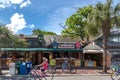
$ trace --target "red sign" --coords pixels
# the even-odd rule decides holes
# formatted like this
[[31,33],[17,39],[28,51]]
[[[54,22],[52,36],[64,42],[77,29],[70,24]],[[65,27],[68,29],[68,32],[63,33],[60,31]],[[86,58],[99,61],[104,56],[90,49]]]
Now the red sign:
[[81,46],[81,43],[80,42],[76,42],[75,46],[78,50]]

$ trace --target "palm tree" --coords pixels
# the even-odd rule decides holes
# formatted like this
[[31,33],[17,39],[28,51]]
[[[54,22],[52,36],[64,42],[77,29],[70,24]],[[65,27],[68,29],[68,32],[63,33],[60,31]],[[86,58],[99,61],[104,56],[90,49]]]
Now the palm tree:
[[103,72],[107,72],[107,44],[108,38],[110,31],[110,29],[116,25],[118,28],[120,25],[120,21],[119,23],[120,19],[120,4],[119,2],[116,6],[112,6],[112,2],[113,4],[112,0],[108,0],[104,3],[100,3],[100,2],[96,4],[92,11],[93,12],[89,15],[88,19],[90,26],[91,24],[93,29],[94,27],[97,28],[98,31],[102,31],[101,32],[103,39],[103,48],[104,52],[103,57]]

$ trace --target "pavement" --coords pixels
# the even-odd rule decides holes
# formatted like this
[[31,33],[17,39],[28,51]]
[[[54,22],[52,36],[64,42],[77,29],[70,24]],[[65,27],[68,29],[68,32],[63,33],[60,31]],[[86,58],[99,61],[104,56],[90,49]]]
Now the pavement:
[[[107,70],[107,73],[105,73],[101,70],[103,69],[78,69],[75,71],[70,71],[72,72],[67,71],[61,72],[63,71],[59,69],[53,74],[56,76],[69,76],[73,75],[71,76],[76,75],[77,76],[82,75],[80,76],[84,75],[82,76],[86,75],[89,76],[90,75],[95,76],[97,75],[100,76],[98,75],[103,76],[107,76],[111,75],[111,71],[109,70]],[[9,70],[2,70],[2,74],[6,76],[10,76],[10,74]],[[50,72],[49,71],[49,73],[50,73]]]

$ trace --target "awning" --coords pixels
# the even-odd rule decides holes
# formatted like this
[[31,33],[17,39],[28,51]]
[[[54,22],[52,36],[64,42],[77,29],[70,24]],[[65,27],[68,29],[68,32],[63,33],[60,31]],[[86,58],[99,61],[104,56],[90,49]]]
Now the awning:
[[82,52],[82,49],[60,49],[56,48],[58,49],[50,48],[1,48],[1,50],[6,51],[52,51],[52,52],[56,51],[54,52],[58,51],[71,52]]

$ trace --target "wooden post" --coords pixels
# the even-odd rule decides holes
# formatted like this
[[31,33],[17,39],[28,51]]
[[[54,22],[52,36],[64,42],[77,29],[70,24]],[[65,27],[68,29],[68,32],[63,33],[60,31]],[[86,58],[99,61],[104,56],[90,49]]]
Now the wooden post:
[[42,52],[39,52],[38,55],[38,63],[39,65],[42,61],[41,59],[42,57]]
[[0,75],[2,75],[2,72],[1,69],[2,71],[1,66],[1,58],[2,52],[0,50]]

